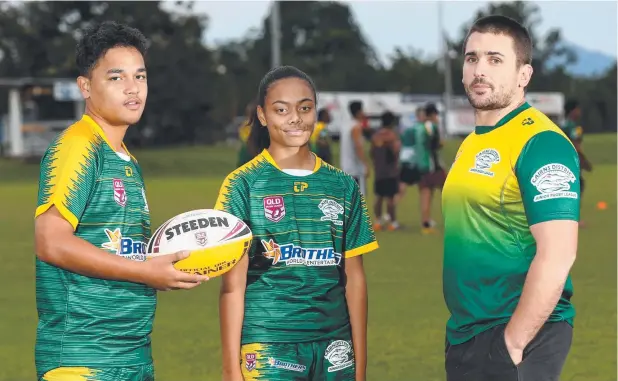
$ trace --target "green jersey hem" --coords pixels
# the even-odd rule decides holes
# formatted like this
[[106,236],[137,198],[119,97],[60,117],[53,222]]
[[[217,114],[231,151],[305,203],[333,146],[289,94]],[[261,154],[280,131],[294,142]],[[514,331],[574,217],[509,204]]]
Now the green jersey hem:
[[338,339],[345,335],[351,335],[351,326],[349,323],[337,329],[329,331],[321,335],[317,334],[308,334],[304,335],[300,332],[291,332],[287,335],[282,333],[266,329],[262,329],[258,332],[249,334],[245,333],[246,328],[243,328],[243,332],[241,341],[241,345],[244,345],[256,343],[300,343],[313,342],[325,340]]

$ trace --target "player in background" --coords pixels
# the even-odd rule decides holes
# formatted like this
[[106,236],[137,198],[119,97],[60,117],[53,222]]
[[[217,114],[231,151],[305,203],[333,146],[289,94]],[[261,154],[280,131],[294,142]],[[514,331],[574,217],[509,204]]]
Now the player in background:
[[[370,153],[374,168],[375,177],[374,182],[374,189],[375,197],[374,211],[377,222],[374,225],[374,231],[381,231],[384,225],[389,230],[395,230],[400,227],[396,219],[396,207],[394,198],[398,192],[399,188],[399,154],[401,147],[401,142],[396,131],[395,131],[397,120],[394,114],[387,111],[381,115],[381,128],[376,131],[372,136],[371,141],[371,149]],[[387,219],[383,218],[382,207],[386,200],[388,217]]]
[[352,101],[349,105],[349,110],[353,120],[352,125],[342,124],[340,135],[340,168],[354,178],[360,186],[361,192],[366,196],[366,184],[369,173],[370,166],[365,151],[365,146],[366,140],[363,127],[366,122],[366,119],[363,110],[362,102],[358,101]]
[[402,200],[405,195],[407,187],[414,185],[420,180],[420,173],[416,163],[417,159],[415,149],[415,131],[418,131],[418,127],[423,127],[425,120],[424,106],[416,109],[416,120],[414,124],[403,131],[401,135],[401,147],[399,160],[401,169],[400,176],[399,192],[395,197],[395,204],[398,204]]
[[367,290],[362,255],[378,248],[365,202],[357,183],[346,173],[324,162],[310,151],[308,142],[316,121],[316,91],[312,81],[305,73],[293,67],[283,66],[269,71],[261,81],[258,92],[258,108],[252,124],[252,136],[264,136],[256,141],[270,142],[256,158],[227,176],[222,186],[215,208],[228,212],[244,220],[252,230],[254,237],[249,253],[223,277],[220,296],[220,318],[223,355],[223,380],[265,380],[272,381],[298,379],[320,381],[350,380],[365,381],[367,348]]
[[331,116],[327,108],[323,108],[318,111],[318,120],[310,139],[310,145],[312,152],[316,153],[322,160],[328,163],[332,163],[332,155],[331,151],[329,133],[327,128],[329,123],[331,122]]
[[419,181],[419,192],[422,228],[421,231],[424,234],[431,234],[436,232],[434,222],[431,211],[434,194],[436,190],[441,190],[444,184],[446,174],[441,161],[439,152],[442,147],[442,143],[439,128],[439,113],[435,105],[430,103],[425,108],[425,120],[423,126],[417,126],[416,132],[418,138],[417,143],[417,149],[419,152],[419,162],[418,166],[421,173],[421,177]]
[[139,165],[122,141],[129,126],[138,122],[143,112],[148,92],[146,68],[144,63],[147,41],[138,30],[111,22],[107,22],[86,31],[77,45],[76,62],[80,73],[77,83],[87,105],[82,119],[63,131],[51,144],[42,158],[35,226],[36,274],[36,300],[39,319],[35,352],[37,379],[46,381],[83,379],[145,381],[154,379],[150,337],[156,306],[156,290],[187,289],[197,286],[208,277],[186,274],[173,268],[173,263],[187,257],[188,253],[177,253],[145,261],[145,247],[151,233],[149,212],[144,183]]
[[[561,127],[563,131],[569,138],[577,151],[580,163],[581,169],[587,171],[592,171],[592,165],[583,152],[582,146],[583,138],[583,129],[579,123],[581,116],[581,109],[579,103],[574,100],[570,100],[565,103],[564,111],[566,119]],[[583,197],[584,187],[585,186],[583,175],[580,175],[580,184],[581,192],[580,203]],[[584,222],[580,220],[579,224],[582,228],[585,226]]]
[[250,151],[248,147],[249,134],[251,130],[250,121],[251,117],[255,111],[255,105],[253,101],[247,105],[246,110],[246,114],[247,118],[239,128],[239,133],[240,147],[238,155],[237,163],[237,167],[240,167],[253,158],[253,156],[250,156]]
[[475,21],[464,42],[463,86],[475,111],[476,128],[461,144],[445,184],[442,199],[445,228],[443,272],[443,288],[445,300],[451,315],[446,326],[445,364],[448,381],[535,381],[558,380],[571,346],[575,311],[570,301],[573,289],[569,273],[576,257],[578,238],[580,172],[577,152],[565,134],[549,118],[526,102],[525,92],[532,75],[532,42],[527,30],[517,22],[504,16],[489,16]]

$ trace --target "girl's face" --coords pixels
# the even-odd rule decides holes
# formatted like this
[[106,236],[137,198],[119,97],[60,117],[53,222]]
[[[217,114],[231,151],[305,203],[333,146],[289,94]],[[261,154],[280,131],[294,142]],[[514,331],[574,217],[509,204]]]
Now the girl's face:
[[284,147],[301,147],[307,144],[314,128],[317,117],[314,92],[309,83],[302,79],[293,77],[279,80],[271,84],[266,95],[263,107],[258,106],[257,113],[261,124],[267,126],[270,137],[271,145],[278,145]]

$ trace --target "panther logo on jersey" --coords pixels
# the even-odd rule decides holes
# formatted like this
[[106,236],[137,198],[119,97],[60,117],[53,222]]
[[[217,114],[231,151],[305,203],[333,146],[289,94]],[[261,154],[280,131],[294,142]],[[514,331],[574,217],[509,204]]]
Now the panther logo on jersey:
[[531,179],[531,184],[541,193],[533,198],[534,202],[558,198],[566,198],[577,199],[578,197],[577,193],[570,191],[571,186],[570,183],[574,183],[576,178],[572,171],[565,165],[557,163],[552,163],[544,166],[535,172]]
[[108,242],[102,244],[102,248],[109,250],[115,254],[120,255],[128,259],[139,261],[143,261],[146,260],[146,243],[123,237],[119,227],[114,230],[104,229],[104,231],[108,239]]
[[262,245],[264,248],[263,256],[272,260],[272,265],[282,262],[288,265],[323,266],[334,266],[339,265],[342,257],[341,253],[336,253],[333,248],[305,248],[291,244],[287,244],[279,245],[272,238],[269,241],[261,240]]
[[470,172],[480,174],[491,177],[495,175],[490,169],[494,164],[500,163],[500,155],[498,151],[494,149],[490,148],[491,149],[485,149],[479,152],[475,157],[475,166],[469,170]]
[[323,212],[324,216],[321,217],[321,221],[332,221],[336,225],[343,225],[343,221],[339,220],[339,215],[344,213],[344,209],[343,206],[335,201],[328,199],[322,199],[319,205],[318,204],[319,209]]

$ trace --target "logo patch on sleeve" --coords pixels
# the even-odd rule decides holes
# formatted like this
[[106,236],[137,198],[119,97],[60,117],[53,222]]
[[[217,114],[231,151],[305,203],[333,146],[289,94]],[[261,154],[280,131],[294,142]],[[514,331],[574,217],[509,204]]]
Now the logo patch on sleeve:
[[562,198],[577,199],[578,195],[577,192],[571,191],[571,184],[575,182],[576,178],[572,171],[565,165],[557,163],[552,163],[543,166],[534,173],[531,180],[531,184],[536,187],[536,188],[540,194],[536,195],[533,200],[537,202],[550,199]]

